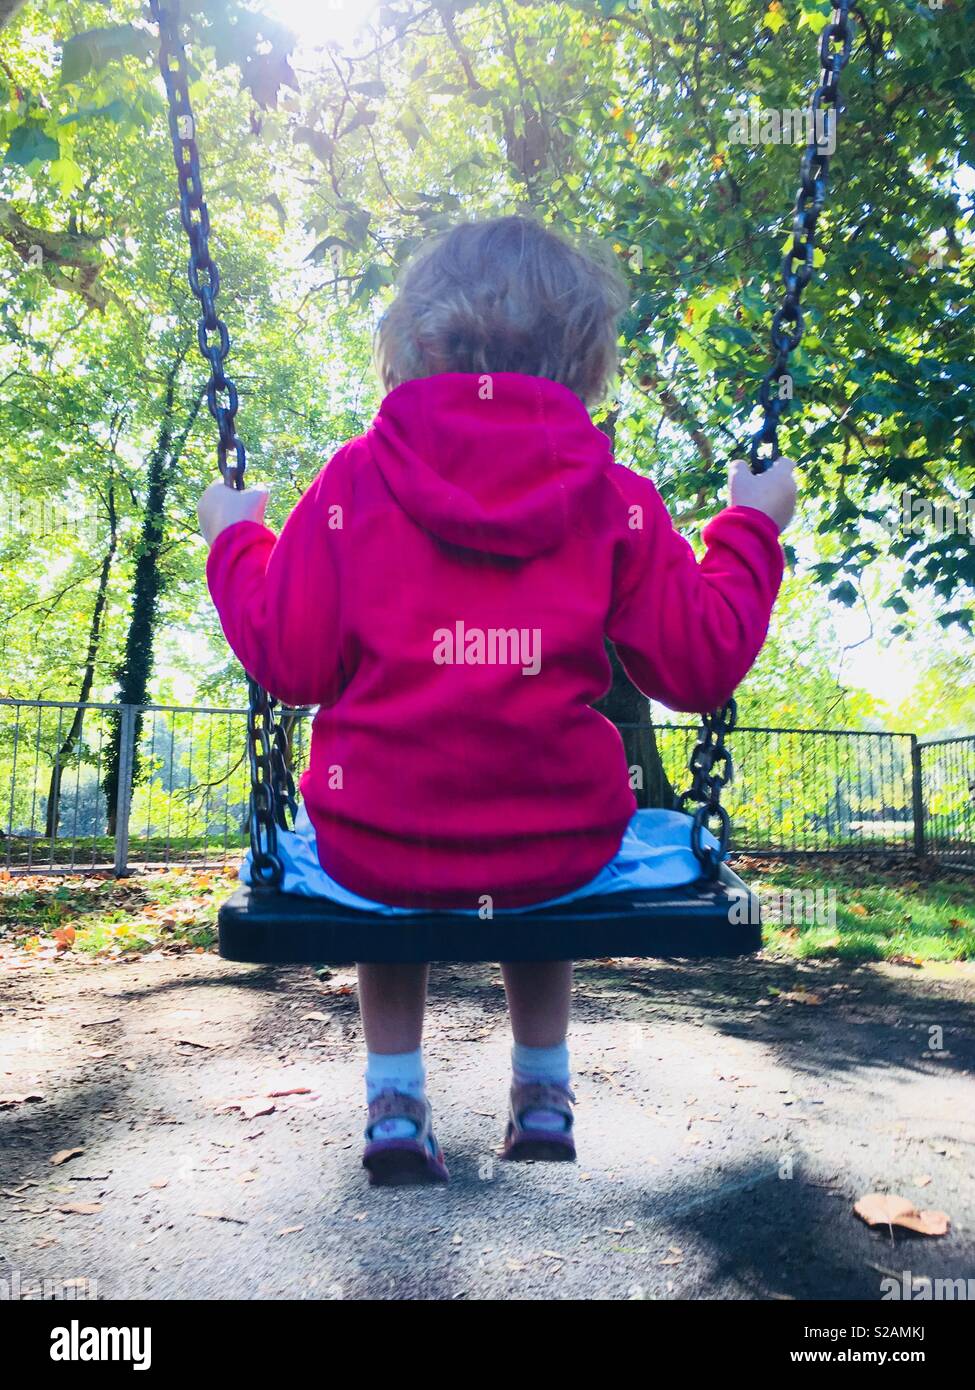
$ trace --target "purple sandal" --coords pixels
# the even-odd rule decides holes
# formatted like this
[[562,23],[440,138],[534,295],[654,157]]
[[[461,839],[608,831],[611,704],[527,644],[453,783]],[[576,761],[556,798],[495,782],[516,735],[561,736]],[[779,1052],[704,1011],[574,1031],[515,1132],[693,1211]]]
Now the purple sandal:
[[[391,1090],[382,1092],[368,1107],[368,1120],[365,1132],[366,1142],[362,1163],[369,1173],[369,1181],[371,1186],[391,1186],[448,1183],[449,1176],[440,1147],[432,1133],[432,1114],[429,1102]],[[386,1119],[402,1119],[413,1123],[417,1130],[413,1137],[389,1138],[372,1138],[375,1126]]]
[[[501,1155],[504,1160],[575,1161],[576,1151],[572,1131],[574,1094],[566,1087],[550,1084],[516,1083],[511,1086],[510,1101],[510,1114]],[[522,1121],[527,1113],[539,1110],[553,1112],[564,1117],[564,1129],[560,1131],[526,1127]]]

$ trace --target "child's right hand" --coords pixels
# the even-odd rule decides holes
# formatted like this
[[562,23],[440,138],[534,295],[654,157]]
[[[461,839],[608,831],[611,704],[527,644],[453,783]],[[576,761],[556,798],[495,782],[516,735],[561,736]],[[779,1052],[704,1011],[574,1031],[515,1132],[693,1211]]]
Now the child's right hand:
[[797,490],[794,472],[795,464],[791,458],[780,457],[762,474],[753,474],[745,460],[734,460],[729,466],[729,489],[731,505],[751,507],[769,516],[781,531],[788,525],[795,511]]

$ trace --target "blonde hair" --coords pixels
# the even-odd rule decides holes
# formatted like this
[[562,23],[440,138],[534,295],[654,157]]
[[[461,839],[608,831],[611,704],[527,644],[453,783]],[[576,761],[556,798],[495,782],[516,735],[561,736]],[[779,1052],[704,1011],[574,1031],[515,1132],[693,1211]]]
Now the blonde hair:
[[560,235],[523,216],[507,216],[461,224],[433,237],[416,252],[400,274],[395,298],[378,326],[374,347],[377,370],[387,392],[403,382],[446,372],[486,374],[510,371],[547,378],[567,386],[589,406],[598,404],[618,366],[618,319],[626,304],[625,282],[609,259],[577,249]]

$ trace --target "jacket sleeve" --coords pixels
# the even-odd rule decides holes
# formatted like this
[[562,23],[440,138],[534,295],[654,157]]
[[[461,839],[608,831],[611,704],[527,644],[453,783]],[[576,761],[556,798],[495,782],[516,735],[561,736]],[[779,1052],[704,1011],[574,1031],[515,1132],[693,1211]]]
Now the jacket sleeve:
[[262,524],[239,521],[221,533],[212,546],[207,563],[207,583],[227,641],[247,672],[275,697],[290,705],[332,703],[345,683],[340,660],[340,631],[341,605],[339,551],[343,513],[334,460],[319,475],[288,518],[279,537]]
[[702,532],[707,552],[699,563],[689,543],[676,531],[659,494],[649,480],[628,472],[625,490],[629,525],[614,579],[614,589],[607,631],[631,680],[646,695],[675,710],[702,713],[720,706],[728,699],[752,665],[765,640],[785,561],[774,521],[754,508],[732,506],[715,517]]

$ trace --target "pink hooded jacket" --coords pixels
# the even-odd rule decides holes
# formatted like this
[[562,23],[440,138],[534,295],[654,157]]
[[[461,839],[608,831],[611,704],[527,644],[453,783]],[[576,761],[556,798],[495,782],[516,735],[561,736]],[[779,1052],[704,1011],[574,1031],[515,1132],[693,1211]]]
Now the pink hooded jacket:
[[310,765],[301,787],[324,869],[350,890],[394,906],[475,907],[486,894],[497,908],[530,904],[582,886],[613,858],[635,807],[620,735],[592,706],[608,689],[610,673],[602,638],[611,638],[632,680],[644,693],[677,710],[702,712],[724,702],[751,666],[764,640],[784,566],[776,525],[762,512],[741,506],[724,510],[703,531],[708,550],[701,564],[674,527],[652,482],[613,462],[609,444],[572,391],[545,379],[512,374],[446,374],[405,383],[387,395],[369,432],[341,448],[306,491],[278,537],[261,524],[239,521],[219,535],[209,555],[207,578],[227,639],[246,670],[285,703],[316,704]]

